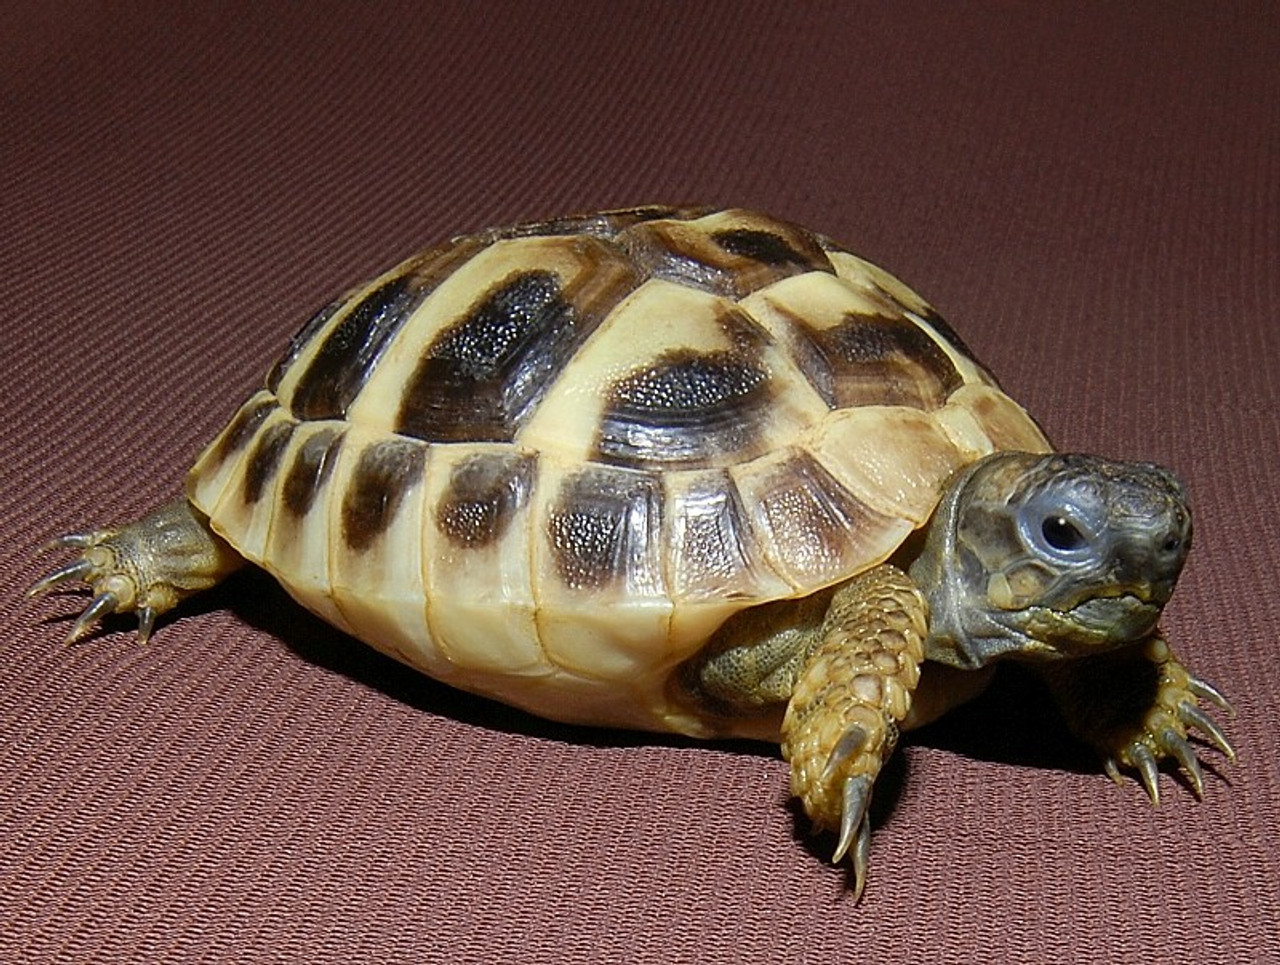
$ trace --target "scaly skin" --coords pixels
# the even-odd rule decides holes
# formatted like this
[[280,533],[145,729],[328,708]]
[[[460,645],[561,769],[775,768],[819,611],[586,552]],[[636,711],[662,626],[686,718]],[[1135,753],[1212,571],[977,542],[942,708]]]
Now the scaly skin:
[[1055,696],[1070,729],[1100,754],[1107,774],[1118,784],[1122,783],[1121,767],[1136,770],[1154,805],[1159,803],[1158,768],[1161,761],[1172,760],[1181,769],[1197,798],[1203,794],[1203,773],[1194,748],[1188,741],[1189,730],[1194,727],[1233,762],[1236,753],[1217,724],[1199,706],[1202,699],[1230,712],[1231,706],[1214,687],[1189,673],[1173,654],[1163,637],[1155,635],[1127,647],[1086,658],[1043,665],[1041,672]]
[[822,639],[799,676],[782,727],[782,753],[791,764],[791,789],[816,827],[838,830],[840,838],[833,860],[839,862],[850,850],[855,875],[854,900],[862,895],[868,863],[869,835],[868,810],[873,782],[896,744],[900,723],[907,717],[924,655],[926,608],[921,594],[904,572],[885,564],[852,581],[835,594],[822,629]]
[[63,536],[49,545],[81,550],[80,558],[37,581],[27,591],[28,597],[38,596],[64,584],[82,580],[91,586],[95,597],[73,625],[66,639],[69,644],[85,636],[109,613],[137,612],[139,620],[138,640],[146,642],[158,616],[174,608],[182,599],[212,587],[245,563],[231,547],[210,529],[206,518],[185,499],[178,499],[131,523],[86,533]]

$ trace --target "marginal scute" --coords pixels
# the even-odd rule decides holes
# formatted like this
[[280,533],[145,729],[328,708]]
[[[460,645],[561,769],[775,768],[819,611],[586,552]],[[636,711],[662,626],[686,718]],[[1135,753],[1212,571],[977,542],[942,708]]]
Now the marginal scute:
[[221,498],[232,479],[238,477],[245,453],[267,419],[280,408],[270,392],[259,391],[245,401],[220,434],[211,441],[197,459],[186,479],[186,494],[196,507],[208,515]]
[[356,632],[335,604],[331,546],[337,533],[331,523],[330,503],[344,440],[351,428],[344,422],[302,422],[295,426],[281,460],[283,472],[266,541],[253,561],[275,575],[290,593],[327,621],[348,633]]
[[910,522],[882,515],[859,501],[807,452],[793,448],[735,469],[732,474],[746,505],[751,508],[753,529],[758,533],[766,559],[796,589],[807,593],[885,559],[913,527]]
[[428,620],[430,605],[423,570],[424,546],[424,500],[428,447],[417,441],[400,438],[380,430],[351,425],[345,436],[329,494],[328,553],[332,603],[347,625],[360,628],[360,637],[371,639],[381,651],[430,674],[447,679],[448,664],[433,645]]
[[272,425],[269,429],[258,436],[246,459],[243,483],[243,497],[246,504],[253,504],[259,502],[278,471],[285,450],[297,423],[291,419],[284,419]]
[[375,442],[362,450],[348,480],[341,510],[341,526],[344,543],[350,551],[358,553],[366,549],[391,526],[408,490],[420,483],[427,449],[421,444],[407,439],[391,438]]
[[525,683],[551,671],[536,628],[530,543],[532,502],[539,490],[539,462],[535,456],[502,444],[474,443],[431,447],[425,482],[422,557],[429,606],[428,619],[435,647],[457,673],[503,675]]
[[[189,493],[193,501],[209,517],[212,527],[246,557],[255,560],[262,557],[276,510],[275,488],[278,480],[278,466],[297,423],[286,410],[273,404],[254,430],[252,437],[244,441],[240,457],[227,463],[216,490],[211,487]],[[203,485],[213,481],[216,474],[189,477],[189,483],[195,478]]]
[[448,488],[435,507],[436,525],[441,533],[455,545],[470,548],[488,545],[502,538],[515,516],[527,501],[536,463],[535,456],[517,452],[477,452],[452,468]]
[[295,517],[303,517],[310,511],[319,493],[331,475],[337,460],[337,455],[344,437],[339,423],[327,425],[317,423],[286,460],[289,466],[282,484],[281,496],[283,508]]
[[759,544],[751,526],[750,516],[729,472],[721,469],[687,472],[672,472],[664,475],[669,548],[668,553],[669,583],[672,596],[679,603],[720,603],[773,598],[787,593],[788,587],[761,556]]
[[661,517],[660,487],[653,475],[590,465],[565,479],[548,517],[546,535],[559,579],[571,590],[594,590],[611,586],[652,585],[658,574],[652,571],[651,547],[657,544]]

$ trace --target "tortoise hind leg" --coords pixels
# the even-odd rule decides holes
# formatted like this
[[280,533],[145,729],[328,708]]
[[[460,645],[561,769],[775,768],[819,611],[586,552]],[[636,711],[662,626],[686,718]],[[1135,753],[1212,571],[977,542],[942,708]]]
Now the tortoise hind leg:
[[243,559],[209,527],[208,520],[184,498],[164,505],[135,522],[88,533],[67,535],[51,542],[50,547],[80,549],[80,558],[38,580],[26,592],[32,598],[68,582],[83,581],[91,586],[94,597],[70,630],[66,642],[73,642],[88,634],[100,619],[113,612],[137,612],[139,619],[138,639],[145,641],[150,635],[156,618],[185,598],[215,585],[243,564]]

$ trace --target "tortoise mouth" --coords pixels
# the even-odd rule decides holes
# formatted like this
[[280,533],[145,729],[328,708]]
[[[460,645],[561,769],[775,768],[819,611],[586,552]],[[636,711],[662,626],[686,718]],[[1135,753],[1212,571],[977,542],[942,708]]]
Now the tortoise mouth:
[[1082,655],[1107,649],[1143,638],[1154,630],[1162,609],[1160,604],[1132,593],[1121,593],[1117,595],[1092,596],[1067,608],[1032,607],[1020,612],[1014,623],[1020,636],[1019,652],[1025,656],[1050,659]]
[[1064,614],[1070,622],[1075,624],[1091,636],[1101,634],[1108,640],[1116,643],[1129,641],[1145,636],[1153,630],[1162,611],[1162,603],[1152,598],[1150,594],[1123,593],[1115,596],[1094,596],[1072,607]]

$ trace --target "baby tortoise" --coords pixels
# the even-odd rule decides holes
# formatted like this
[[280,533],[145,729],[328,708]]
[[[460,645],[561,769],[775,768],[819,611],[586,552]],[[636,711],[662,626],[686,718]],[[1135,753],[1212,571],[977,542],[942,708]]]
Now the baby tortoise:
[[1039,427],[1000,388],[936,311],[901,282],[821,235],[752,211],[644,207],[482,232],[430,248],[332,302],[303,326],[257,391],[195,462],[182,498],[131,524],[58,540],[81,556],[33,585],[32,595],[80,579],[96,594],[68,635],[77,640],[107,613],[135,611],[145,640],[158,616],[248,561],[269,570],[303,606],[364,642],[444,682],[564,722],[780,741],[795,794],[816,826],[837,832],[836,862],[849,855],[859,896],[869,863],[868,807],[875,779],[903,730],[928,722],[981,691],[995,663],[1013,658],[1041,670],[1073,730],[1096,749],[1113,780],[1130,767],[1157,801],[1159,762],[1171,758],[1199,796],[1204,779],[1187,731],[1194,728],[1231,759],[1235,752],[1200,702],[1229,707],[1218,691],[1183,668],[1156,627],[1191,545],[1191,518],[1183,486],[1164,468],[1054,452]]

